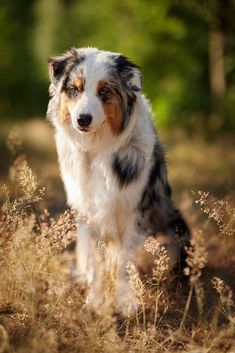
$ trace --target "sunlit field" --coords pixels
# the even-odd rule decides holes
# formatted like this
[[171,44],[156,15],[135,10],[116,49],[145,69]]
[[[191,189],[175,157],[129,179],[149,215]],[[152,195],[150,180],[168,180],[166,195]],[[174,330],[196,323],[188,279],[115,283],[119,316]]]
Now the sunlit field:
[[0,135],[1,153],[0,157],[1,181],[0,248],[0,352],[45,353],[64,352],[68,353],[79,352],[199,352],[235,352],[235,317],[233,293],[235,289],[235,205],[234,198],[235,146],[231,140],[222,137],[209,142],[197,134],[189,136],[179,130],[160,131],[161,138],[166,147],[170,182],[173,188],[175,201],[182,211],[192,230],[192,247],[188,249],[187,266],[183,275],[172,273],[166,279],[163,274],[165,260],[153,239],[149,240],[149,249],[156,257],[153,273],[147,277],[140,276],[133,263],[128,265],[127,275],[140,307],[136,315],[126,318],[116,313],[113,295],[115,288],[115,277],[108,273],[103,280],[103,300],[98,312],[85,305],[86,288],[79,283],[74,276],[74,244],[76,229],[73,213],[67,209],[63,187],[59,174],[52,129],[49,124],[41,119],[35,119],[25,123],[18,123],[18,129],[3,124]]
[[[8,0],[0,2],[0,197],[0,353],[177,353],[235,353],[235,117],[235,0],[176,0],[172,1],[142,0],[79,0]],[[187,221],[192,233],[191,245],[186,250],[188,255],[183,273],[176,269],[166,277],[168,262],[167,255],[154,238],[147,239],[144,248],[154,256],[154,267],[148,276],[139,273],[134,263],[128,263],[126,275],[140,308],[134,316],[124,317],[116,311],[115,295],[116,277],[115,269],[95,279],[102,288],[99,307],[95,309],[85,304],[87,287],[78,281],[76,270],[76,229],[75,214],[68,208],[58,166],[52,127],[45,117],[49,96],[48,59],[60,55],[73,48],[91,47],[122,54],[139,67],[142,77],[142,91],[150,101],[161,140],[165,146],[169,177],[175,203]],[[101,239],[97,244],[100,258],[105,257],[106,245]],[[65,62],[61,68],[67,76],[75,67]],[[125,72],[123,83],[127,89],[126,79],[133,77]]]

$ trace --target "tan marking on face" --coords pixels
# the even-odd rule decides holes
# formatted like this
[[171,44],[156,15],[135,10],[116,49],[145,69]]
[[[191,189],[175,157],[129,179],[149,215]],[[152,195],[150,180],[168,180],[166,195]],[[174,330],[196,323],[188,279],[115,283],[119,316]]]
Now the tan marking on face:
[[63,125],[68,125],[70,123],[71,117],[69,111],[69,109],[72,105],[71,99],[67,96],[65,92],[63,92],[61,93],[60,108],[60,120]]
[[[81,94],[79,92],[78,95],[74,98],[76,99],[71,99],[68,95],[66,91],[65,91],[61,93],[61,108],[60,115],[61,123],[65,125],[69,124],[71,119],[70,112],[69,114],[69,109],[74,105],[76,100],[80,97]],[[78,91],[83,92],[84,88],[83,80],[79,78],[75,77],[74,78],[72,81],[70,86],[75,86],[80,90]]]
[[99,93],[101,89],[106,87],[109,90],[108,97],[107,101],[102,101],[102,105],[107,119],[107,123],[108,123],[111,129],[114,134],[118,134],[120,130],[122,118],[122,114],[119,95],[117,95],[115,91],[108,87],[107,83],[104,81],[99,81],[97,87],[97,93]]
[[71,85],[76,86],[79,90],[81,92],[85,91],[84,90],[84,84],[82,79],[77,77],[74,77],[74,78],[71,83]]

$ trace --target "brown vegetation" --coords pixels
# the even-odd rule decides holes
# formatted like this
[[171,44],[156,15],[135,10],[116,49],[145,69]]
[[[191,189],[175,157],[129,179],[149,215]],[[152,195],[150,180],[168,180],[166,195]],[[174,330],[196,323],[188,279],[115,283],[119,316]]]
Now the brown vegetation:
[[12,133],[7,145],[16,158],[10,169],[8,186],[2,185],[1,192],[0,235],[0,352],[38,353],[69,352],[151,352],[235,352],[235,316],[233,294],[235,288],[234,263],[235,210],[232,199],[216,198],[206,191],[184,196],[181,206],[191,226],[193,233],[192,246],[187,249],[188,255],[184,277],[173,273],[167,281],[164,274],[167,264],[167,257],[154,238],[149,238],[145,245],[146,250],[156,257],[152,274],[148,277],[140,276],[133,263],[128,263],[127,272],[132,288],[140,305],[139,313],[129,318],[122,318],[113,311],[112,293],[116,283],[112,274],[105,276],[103,288],[107,300],[103,303],[98,314],[84,304],[86,288],[77,283],[73,276],[74,258],[69,246],[75,238],[75,224],[72,212],[67,210],[53,217],[45,207],[45,189],[39,185],[22,152],[22,144],[17,134]]

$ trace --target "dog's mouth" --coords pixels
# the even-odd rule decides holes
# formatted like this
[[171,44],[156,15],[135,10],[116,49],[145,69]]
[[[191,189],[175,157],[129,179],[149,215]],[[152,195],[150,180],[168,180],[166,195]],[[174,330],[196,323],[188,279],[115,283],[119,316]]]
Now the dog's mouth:
[[89,132],[89,129],[87,128],[79,128],[79,131],[84,132]]
[[96,131],[102,127],[105,123],[105,121],[103,121],[100,125],[95,128],[91,129],[88,127],[87,128],[83,127],[84,128],[80,127],[79,128],[79,132],[86,133],[92,133]]

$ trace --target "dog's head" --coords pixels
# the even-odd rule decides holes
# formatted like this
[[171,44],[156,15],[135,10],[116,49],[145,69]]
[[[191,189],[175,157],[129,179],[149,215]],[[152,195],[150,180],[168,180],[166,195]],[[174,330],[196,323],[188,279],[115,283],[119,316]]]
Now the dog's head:
[[104,126],[109,127],[113,134],[119,134],[128,126],[134,107],[136,101],[136,97],[141,88],[141,76],[137,66],[120,54],[102,51],[94,48],[83,48],[79,49],[73,49],[61,56],[49,58],[49,73],[51,81],[50,94],[55,98],[54,103],[58,106],[52,110],[57,110],[56,123],[66,126],[70,126],[78,132],[84,134],[91,133]]

